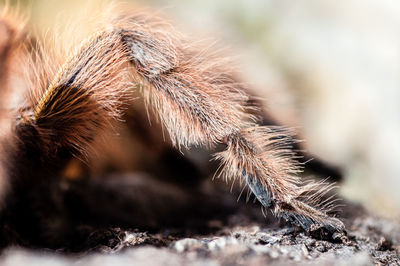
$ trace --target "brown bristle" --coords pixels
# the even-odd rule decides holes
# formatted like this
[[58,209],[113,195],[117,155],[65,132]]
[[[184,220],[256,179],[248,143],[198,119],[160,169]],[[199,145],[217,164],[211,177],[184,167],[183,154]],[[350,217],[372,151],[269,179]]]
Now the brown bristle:
[[[30,61],[32,82],[28,104],[20,109],[20,116],[15,122],[15,131],[19,147],[15,151],[14,162],[25,162],[32,168],[26,171],[21,168],[19,174],[24,175],[46,167],[43,175],[50,175],[47,170],[52,155],[60,157],[58,162],[67,162],[71,155],[86,154],[96,135],[103,129],[112,125],[111,121],[119,117],[124,111],[124,105],[129,102],[128,89],[137,88],[143,93],[145,104],[155,112],[166,129],[174,145],[188,147],[194,145],[210,147],[218,143],[226,143],[226,150],[215,156],[223,162],[221,175],[228,179],[239,178],[245,182],[265,208],[270,208],[274,214],[302,227],[308,231],[323,227],[331,232],[344,231],[344,226],[339,220],[329,215],[332,203],[320,201],[323,192],[332,188],[324,183],[308,183],[303,186],[296,174],[301,171],[292,147],[292,133],[280,127],[260,127],[251,113],[255,106],[251,106],[250,97],[243,86],[234,81],[232,71],[224,65],[225,59],[209,55],[203,51],[198,51],[162,20],[144,16],[121,15],[115,18],[107,29],[100,31],[81,44],[75,52],[69,52],[68,59],[60,64],[59,58],[46,55],[40,46],[35,48]],[[60,171],[60,164],[54,163],[54,171]]]
[[109,126],[110,119],[120,117],[123,103],[129,88],[128,79],[127,57],[123,46],[118,35],[112,32],[104,32],[83,43],[81,48],[62,66],[52,81],[42,85],[48,88],[41,93],[40,88],[31,96],[30,109],[22,114],[21,123],[33,124],[43,142],[53,146],[67,146],[84,153],[99,129]]
[[232,133],[247,125],[252,118],[246,111],[245,104],[249,97],[242,91],[240,86],[232,79],[230,73],[226,71],[221,71],[222,58],[214,59],[201,52],[194,52],[185,40],[177,39],[180,35],[167,25],[144,17],[127,17],[120,20],[116,26],[122,29],[122,40],[130,51],[130,59],[133,64],[138,75],[136,82],[140,84],[143,92],[146,104],[153,108],[167,130],[174,144],[187,147],[191,145],[204,145],[211,146],[217,142],[221,141],[223,137]]
[[281,127],[262,127],[258,126],[241,130],[228,138],[228,145],[227,150],[216,154],[216,158],[222,161],[221,176],[226,179],[240,178],[241,183],[245,182],[263,206],[270,209],[275,215],[284,219],[307,230],[315,230],[322,227],[332,232],[344,230],[344,225],[340,220],[329,216],[332,206],[330,199],[323,201],[322,197],[331,190],[333,186],[323,182],[314,183],[310,182],[302,186],[302,182],[297,175],[301,171],[301,167],[294,159],[295,153],[292,148],[293,141],[291,132]]

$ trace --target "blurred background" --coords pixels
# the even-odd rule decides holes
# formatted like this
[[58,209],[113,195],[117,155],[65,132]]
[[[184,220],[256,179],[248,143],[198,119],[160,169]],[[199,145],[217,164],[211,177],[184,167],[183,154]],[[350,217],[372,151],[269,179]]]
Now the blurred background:
[[[349,0],[345,1],[323,0],[300,0],[296,1],[282,0],[172,0],[168,1],[152,0],[125,0],[138,8],[158,11],[166,15],[185,34],[198,40],[217,41],[219,47],[229,47],[223,52],[233,56],[241,79],[259,96],[263,98],[265,108],[282,124],[297,127],[308,151],[328,162],[343,169],[344,179],[340,185],[342,196],[352,201],[361,203],[367,208],[380,215],[400,219],[400,139],[400,85],[400,2],[395,0]],[[58,20],[72,20],[73,16],[83,5],[82,1],[38,0],[10,2],[14,5],[18,5],[29,18],[30,29],[43,34]]]

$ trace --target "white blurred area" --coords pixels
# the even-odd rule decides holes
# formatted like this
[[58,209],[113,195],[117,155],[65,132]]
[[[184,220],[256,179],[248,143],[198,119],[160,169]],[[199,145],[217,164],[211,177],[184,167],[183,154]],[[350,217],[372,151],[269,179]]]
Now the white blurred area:
[[[184,32],[198,39],[218,40],[221,47],[228,46],[238,62],[235,66],[241,73],[241,78],[251,86],[265,101],[268,111],[272,113],[284,124],[299,127],[309,151],[327,161],[340,166],[345,170],[345,180],[341,187],[343,196],[354,201],[362,202],[366,207],[382,215],[400,218],[400,142],[397,138],[400,134],[400,0],[348,0],[344,1],[326,0],[182,0],[130,0],[138,5],[161,11],[178,23]],[[51,1],[37,0],[31,4],[32,21],[43,27],[45,17],[49,27],[60,11],[65,13],[67,9],[74,11],[81,4],[79,0],[63,1]]]
[[343,196],[354,201],[362,202],[366,207],[382,215],[400,218],[400,139],[400,84],[400,1],[356,0],[339,1],[303,0],[239,0],[204,0],[192,1],[174,0],[166,6],[165,1],[152,1],[165,12],[171,15],[194,35],[208,33],[216,35],[222,44],[229,44],[233,51],[238,51],[242,64],[238,68],[244,70],[243,78],[257,89],[258,95],[267,97],[268,110],[272,112],[284,122],[293,126],[300,126],[310,152],[345,168],[345,181],[341,188]]

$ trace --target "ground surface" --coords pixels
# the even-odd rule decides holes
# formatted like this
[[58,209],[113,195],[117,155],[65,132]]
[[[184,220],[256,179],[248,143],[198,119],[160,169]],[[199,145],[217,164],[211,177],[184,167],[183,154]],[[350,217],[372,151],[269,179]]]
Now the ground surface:
[[400,265],[400,227],[397,223],[372,216],[366,213],[358,206],[349,206],[344,209],[343,215],[348,231],[348,243],[333,242],[315,239],[284,225],[278,223],[268,216],[265,220],[260,214],[259,208],[252,204],[241,204],[241,206],[224,221],[217,219],[210,219],[201,226],[167,229],[151,232],[113,228],[109,228],[93,231],[87,239],[81,252],[71,254],[65,250],[51,251],[44,249],[35,250],[17,247],[9,247],[3,251],[0,261],[0,265],[124,265],[135,262],[139,265],[263,265],[290,265],[294,264],[311,265],[369,265],[373,264],[394,265]]

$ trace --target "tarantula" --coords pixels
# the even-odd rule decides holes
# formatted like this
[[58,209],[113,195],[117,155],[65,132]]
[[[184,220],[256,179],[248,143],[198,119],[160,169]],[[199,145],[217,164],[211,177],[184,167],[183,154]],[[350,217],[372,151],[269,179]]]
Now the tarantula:
[[[0,60],[1,146],[0,190],[3,208],[12,205],[14,194],[25,195],[31,187],[43,185],[57,177],[72,158],[85,158],[96,148],[93,144],[97,135],[114,124],[132,103],[131,90],[140,91],[143,97],[145,109],[155,113],[174,146],[179,149],[194,146],[213,148],[218,144],[225,146],[225,150],[213,155],[221,164],[218,175],[228,180],[238,179],[246,184],[265,209],[270,209],[274,215],[308,231],[323,229],[331,233],[344,231],[344,223],[329,214],[334,205],[330,199],[320,200],[333,186],[324,182],[311,182],[303,183],[297,175],[302,169],[296,161],[297,154],[292,147],[296,143],[290,130],[279,126],[262,126],[255,114],[256,107],[243,84],[236,82],[231,71],[221,61],[197,49],[161,19],[143,15],[121,14],[112,18],[108,24],[84,41],[73,51],[69,51],[60,66],[60,54],[57,59],[49,55],[39,42],[26,37],[23,29],[16,27],[14,22],[5,14],[0,20]],[[15,91],[21,92],[19,85],[8,78],[10,71],[9,62],[16,53],[23,53],[23,71],[30,73],[27,78],[30,85],[23,105],[16,112],[7,108],[9,97]]]

